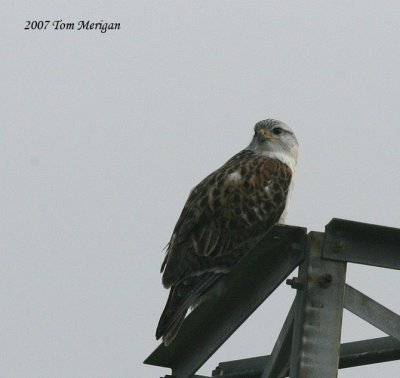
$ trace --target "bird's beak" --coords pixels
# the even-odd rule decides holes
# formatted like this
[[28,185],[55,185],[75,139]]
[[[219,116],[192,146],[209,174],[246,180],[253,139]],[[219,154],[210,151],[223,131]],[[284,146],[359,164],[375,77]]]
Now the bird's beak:
[[264,129],[260,129],[258,133],[258,140],[260,144],[266,140],[277,140],[280,138],[272,136],[267,134],[267,133]]

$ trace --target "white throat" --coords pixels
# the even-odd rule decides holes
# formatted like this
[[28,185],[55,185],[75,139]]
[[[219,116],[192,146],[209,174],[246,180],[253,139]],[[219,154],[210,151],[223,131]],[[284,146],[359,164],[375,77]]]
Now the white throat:
[[282,151],[283,152],[271,151],[263,151],[262,154],[264,156],[269,157],[273,159],[276,159],[287,165],[292,170],[292,174],[294,175],[297,162],[295,158],[292,156]]

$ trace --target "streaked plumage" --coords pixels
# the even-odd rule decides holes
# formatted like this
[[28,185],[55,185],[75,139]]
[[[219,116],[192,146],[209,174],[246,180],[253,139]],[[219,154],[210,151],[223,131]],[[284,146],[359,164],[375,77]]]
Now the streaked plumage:
[[261,237],[275,224],[283,221],[286,215],[288,194],[293,186],[293,179],[297,158],[298,145],[295,136],[287,125],[279,121],[269,119],[255,124],[255,134],[249,146],[234,156],[221,167],[201,181],[191,192],[174,229],[161,270],[163,274],[163,285],[171,290],[166,306],[160,319],[156,334],[157,339],[163,337],[164,344],[168,345],[176,335],[188,309],[198,305],[220,276],[229,272],[250,246]]

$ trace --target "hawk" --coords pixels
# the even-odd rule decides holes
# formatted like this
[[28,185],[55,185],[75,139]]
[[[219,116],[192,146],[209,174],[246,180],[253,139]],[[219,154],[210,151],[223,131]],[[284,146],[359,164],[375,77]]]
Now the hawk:
[[218,278],[228,273],[231,269],[256,241],[260,239],[273,225],[285,222],[289,201],[293,190],[295,169],[298,155],[298,142],[291,128],[286,124],[278,120],[269,119],[258,122],[254,127],[254,135],[248,147],[236,154],[221,167],[209,175],[193,188],[185,204],[166,249],[166,255],[161,267],[163,286],[171,290],[156,331],[156,339],[162,337],[165,345],[169,345],[176,336],[189,308],[193,309],[216,290]]

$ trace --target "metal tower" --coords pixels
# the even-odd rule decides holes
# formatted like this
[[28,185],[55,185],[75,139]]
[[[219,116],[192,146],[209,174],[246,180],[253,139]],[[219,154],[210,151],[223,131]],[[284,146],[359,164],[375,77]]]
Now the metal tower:
[[[206,302],[188,315],[176,339],[167,347],[161,344],[143,363],[170,368],[173,375],[164,376],[178,378],[203,377],[194,374],[208,359],[282,282],[299,265],[299,275],[285,281],[298,291],[273,349],[270,355],[220,363],[212,373],[212,377],[239,378],[319,377],[330,378],[337,377],[338,369],[400,359],[400,316],[391,311],[352,287],[346,284],[346,263],[358,263],[393,269],[400,269],[400,229],[362,223],[334,218],[326,227],[324,232],[307,232],[305,228],[290,226],[275,226],[257,245],[252,251],[244,256],[230,273],[224,278],[226,291],[219,297]],[[384,337],[340,344],[343,307],[389,335]]]

